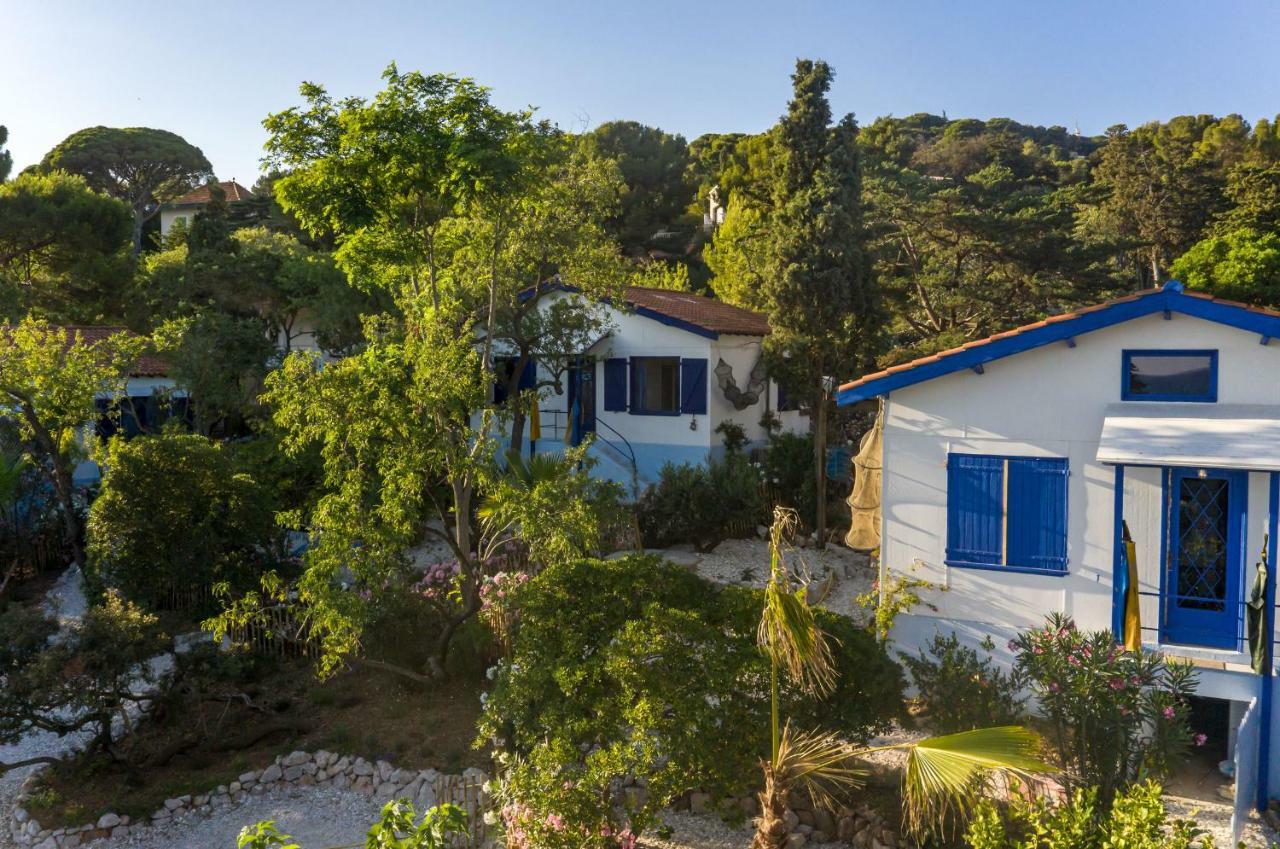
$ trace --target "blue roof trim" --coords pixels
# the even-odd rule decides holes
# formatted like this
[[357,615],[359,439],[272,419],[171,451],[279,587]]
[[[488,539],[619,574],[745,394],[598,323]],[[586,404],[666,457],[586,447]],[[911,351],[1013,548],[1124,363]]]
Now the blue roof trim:
[[[626,305],[633,313],[655,320],[665,325],[680,329],[713,340],[720,339],[720,333],[678,318],[673,317],[646,307],[641,307],[626,301]],[[534,296],[535,291],[539,294],[550,291],[581,292],[580,288],[563,282],[546,282],[535,288],[532,287],[521,292],[517,296],[520,301],[526,301]],[[603,299],[602,302],[613,306],[613,299]]]
[[927,363],[837,391],[837,405],[846,406],[867,399],[886,395],[895,390],[982,365],[999,359],[1162,311],[1183,314],[1274,338],[1280,337],[1280,315],[1253,310],[1242,305],[1185,294],[1183,286],[1179,281],[1169,281],[1162,289],[1041,327],[948,355],[935,362]]

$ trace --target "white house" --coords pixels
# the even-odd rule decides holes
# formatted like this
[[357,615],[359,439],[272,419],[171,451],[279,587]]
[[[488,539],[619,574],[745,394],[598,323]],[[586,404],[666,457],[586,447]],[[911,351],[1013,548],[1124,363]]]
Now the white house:
[[[1263,806],[1280,784],[1280,746],[1274,746],[1273,661],[1277,518],[1280,513],[1280,343],[1280,314],[1185,291],[1176,281],[1154,290],[1052,318],[855,380],[838,389],[840,405],[881,398],[883,430],[881,587],[894,575],[913,574],[947,590],[924,593],[927,604],[899,617],[891,637],[901,650],[915,652],[936,634],[953,632],[972,645],[991,635],[998,661],[1013,662],[1005,643],[1020,630],[1039,625],[1051,610],[1069,614],[1082,628],[1122,630],[1122,528],[1125,523],[1136,542],[1143,649],[1189,660],[1199,668],[1198,709],[1218,711],[1231,732],[1210,743],[1235,762],[1237,822],[1252,805]],[[1269,534],[1267,587],[1260,634],[1266,650],[1261,675],[1251,669],[1245,606]]]
[[[760,421],[767,411],[777,416],[784,430],[806,430],[808,420],[792,408],[779,411],[779,387],[766,377],[761,359],[763,337],[770,331],[764,315],[690,292],[627,286],[623,304],[602,304],[609,331],[583,351],[579,362],[562,381],[562,395],[545,388],[539,403],[540,438],[522,450],[560,451],[594,433],[592,452],[600,462],[596,473],[629,486],[656,482],[664,462],[703,464],[723,450],[723,437],[715,429],[724,421],[741,425],[751,445],[763,444],[768,434]],[[582,297],[567,286],[540,298],[539,309],[548,309],[557,299]],[[550,379],[545,367],[536,365],[524,384],[533,385],[533,378]]]
[[[162,204],[160,208],[160,228],[161,238],[165,237],[176,223],[181,222],[189,227],[194,221],[195,216],[208,204],[211,198],[209,184],[202,185],[179,197]],[[253,192],[232,180],[217,182],[224,194],[226,203],[234,204],[253,198]]]

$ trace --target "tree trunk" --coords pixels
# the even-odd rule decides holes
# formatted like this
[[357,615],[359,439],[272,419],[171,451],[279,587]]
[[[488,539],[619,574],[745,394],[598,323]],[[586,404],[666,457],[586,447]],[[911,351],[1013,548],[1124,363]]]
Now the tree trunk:
[[133,207],[133,214],[132,239],[132,256],[135,260],[139,257],[141,250],[143,225],[145,218],[143,209],[138,207]]
[[815,516],[816,548],[825,549],[826,541],[827,514],[826,495],[826,460],[828,401],[825,390],[820,390],[815,411],[814,453],[816,488]]
[[48,455],[52,466],[52,481],[63,515],[64,542],[68,550],[72,553],[73,561],[83,567],[85,563],[85,553],[80,538],[80,523],[75,511],[74,498],[73,471],[68,460],[59,449],[52,436],[39,420],[34,410],[27,403],[23,403],[22,412],[35,437],[36,441]]

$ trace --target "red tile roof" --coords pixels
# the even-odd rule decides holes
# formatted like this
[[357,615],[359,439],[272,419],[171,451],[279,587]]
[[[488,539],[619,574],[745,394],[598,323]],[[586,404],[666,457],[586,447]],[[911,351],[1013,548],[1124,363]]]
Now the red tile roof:
[[[949,357],[1005,339],[1113,307],[1119,304],[1129,303],[1142,299],[1161,295],[1166,289],[1154,288],[1131,295],[1057,315],[1005,331],[950,349],[890,367],[843,384],[838,389],[843,391],[921,366],[941,361]],[[1182,295],[1275,318],[1280,318],[1280,312],[1233,301],[1216,298],[1208,294],[1178,288],[1177,292]]]
[[634,307],[648,310],[715,333],[763,336],[770,332],[767,317],[763,314],[708,297],[689,292],[630,286],[625,289],[625,300]]
[[[206,204],[212,199],[209,185],[205,184],[166,203],[166,205],[173,206],[201,205]],[[223,190],[227,204],[252,199],[254,194],[248,189],[234,181],[220,181],[217,185]]]
[[[134,332],[122,326],[59,325],[54,328],[66,331],[70,340],[78,336],[83,343],[93,345],[119,333],[137,336]],[[130,370],[129,377],[167,377],[169,365],[163,358],[149,354],[143,354]],[[12,325],[5,329],[12,330]]]

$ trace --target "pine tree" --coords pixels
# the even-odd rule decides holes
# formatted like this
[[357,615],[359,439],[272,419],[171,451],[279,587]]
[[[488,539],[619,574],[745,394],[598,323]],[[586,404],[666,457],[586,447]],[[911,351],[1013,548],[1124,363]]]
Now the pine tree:
[[764,343],[772,372],[794,397],[808,402],[814,434],[817,501],[816,529],[820,546],[825,544],[826,524],[825,504],[827,423],[835,385],[871,364],[878,319],[878,298],[866,247],[867,236],[863,220],[861,158],[857,142],[858,126],[850,114],[833,127],[827,94],[834,74],[825,62],[799,59],[793,76],[794,96],[778,128],[779,168],[775,179],[770,246],[770,273],[764,284],[772,331]]

